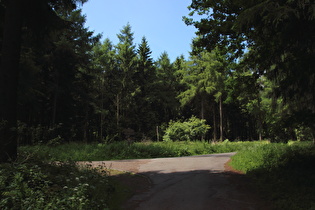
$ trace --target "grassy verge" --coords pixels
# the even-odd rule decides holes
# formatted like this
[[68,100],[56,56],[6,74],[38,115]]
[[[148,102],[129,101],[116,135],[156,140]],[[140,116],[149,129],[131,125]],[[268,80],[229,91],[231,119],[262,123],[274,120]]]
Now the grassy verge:
[[55,146],[53,147],[44,145],[20,147],[19,150],[23,152],[35,153],[42,159],[53,161],[57,160],[64,161],[94,161],[109,160],[130,159],[147,158],[170,157],[175,157],[206,154],[230,152],[244,150],[264,144],[267,142],[230,142],[226,141],[222,143],[216,143],[216,144],[205,142],[195,141],[197,142],[157,142],[135,143],[129,146],[126,142],[117,142],[109,144],[88,144],[72,143]]
[[[85,144],[73,143],[55,146],[46,146],[46,145],[19,147],[19,160],[12,164],[0,164],[0,209],[46,209],[50,208],[57,209],[118,209],[122,202],[136,192],[133,190],[142,190],[139,183],[143,183],[143,179],[137,175],[127,173],[119,174],[114,174],[103,167],[95,169],[90,166],[83,168],[79,168],[74,161],[85,160],[83,161],[118,159],[143,158],[181,156],[219,152],[229,152],[241,147],[248,147],[253,143],[233,143],[227,142],[220,144],[211,144],[204,142],[184,142],[136,143],[130,146],[121,142],[110,144]],[[149,185],[145,183],[142,187],[146,187]],[[57,164],[53,161],[58,161],[62,161]]]
[[255,186],[273,205],[277,209],[315,209],[315,169],[314,165],[315,161],[315,150],[311,143],[295,143],[289,142],[289,144],[268,144],[241,151],[232,158],[231,166],[236,169],[244,172],[247,176],[251,177]]
[[[276,209],[315,209],[315,167],[313,167],[315,160],[315,150],[311,143],[305,142],[290,142],[286,144],[272,144],[268,142],[226,142],[215,144],[204,142],[156,142],[136,143],[129,146],[125,143],[119,142],[108,144],[85,144],[73,143],[51,147],[43,145],[19,148],[19,154],[36,154],[41,160],[52,161],[58,160],[63,161],[86,161],[143,158],[174,157],[239,151],[232,159],[231,166],[243,172],[252,179],[258,190],[260,190]],[[56,203],[57,207],[71,209],[86,209],[92,206],[103,205],[103,209],[110,207],[117,209],[121,203],[133,194],[134,187],[131,183],[135,183],[138,178],[132,174],[113,175],[113,178],[108,178],[108,172],[100,173],[91,168],[87,169],[78,169],[70,162],[60,165],[37,163],[32,160],[22,164],[0,165],[0,191],[5,192],[1,194],[0,209],[12,209],[5,206],[14,207],[18,205],[17,209],[22,209],[23,205],[41,209],[46,202],[48,208]],[[100,198],[101,193],[103,201],[99,202]],[[100,184],[102,179],[105,185]],[[96,178],[89,177],[94,175]],[[129,183],[124,181],[129,180]]]

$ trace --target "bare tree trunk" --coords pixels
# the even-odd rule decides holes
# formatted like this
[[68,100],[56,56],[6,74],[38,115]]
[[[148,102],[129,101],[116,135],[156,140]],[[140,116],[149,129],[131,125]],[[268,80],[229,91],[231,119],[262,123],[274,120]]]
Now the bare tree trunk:
[[57,107],[58,91],[58,80],[57,83],[56,88],[54,92],[53,103],[52,118],[52,126],[54,126],[56,122]]
[[103,113],[104,101],[103,103],[104,98],[104,94],[102,90],[102,88],[104,85],[102,81],[102,86],[100,87],[100,91],[102,91],[101,94],[101,99],[100,110],[101,108],[100,113],[100,128],[99,137],[99,141],[102,142],[103,140],[103,116],[104,118]]
[[102,142],[103,140],[103,115],[101,112],[100,119],[100,128],[99,137],[99,141]]
[[259,109],[258,117],[258,126],[259,132],[258,130],[259,134],[259,141],[262,141],[262,133],[263,129],[262,118],[261,101],[260,95],[258,92],[257,96],[258,104],[258,111]]
[[117,94],[116,99],[116,122],[117,128],[119,128],[119,124],[120,114],[120,105],[119,94]]
[[88,123],[89,116],[88,109],[88,105],[86,105],[85,108],[85,116],[84,120],[83,133],[83,141],[87,143],[89,138],[88,138],[89,122]]
[[215,102],[213,102],[213,141],[217,142],[215,141],[217,141],[216,128],[217,127],[216,124],[216,115],[215,106]]
[[14,160],[17,156],[17,92],[19,68],[21,44],[22,8],[22,0],[9,0],[7,4],[4,24],[1,61],[0,78],[0,102],[0,152],[0,162],[6,162],[10,160]]
[[219,104],[220,118],[220,140],[222,143],[223,139],[223,117],[222,102],[222,96],[220,96],[219,100]]
[[204,119],[204,99],[202,96],[201,103],[201,119]]
[[[204,105],[205,101],[204,97],[202,97],[201,102],[201,119],[205,119],[204,114]],[[204,133],[201,137],[202,142],[204,139],[205,141],[205,135]]]
[[156,129],[157,141],[159,141],[159,126],[156,126]]

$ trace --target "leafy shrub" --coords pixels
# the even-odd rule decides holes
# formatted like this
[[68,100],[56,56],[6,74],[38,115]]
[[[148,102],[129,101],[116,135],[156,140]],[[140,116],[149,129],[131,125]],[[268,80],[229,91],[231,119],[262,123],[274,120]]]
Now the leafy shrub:
[[164,134],[163,139],[165,141],[188,141],[200,139],[203,137],[210,128],[210,126],[205,123],[206,121],[195,117],[194,115],[193,117],[192,117],[186,121],[170,121],[168,127],[165,132],[165,136]]
[[107,205],[111,191],[111,187],[108,183],[108,179],[106,174],[106,170],[100,168],[96,169],[89,166],[81,168],[70,162],[66,163],[45,163],[35,158],[21,161],[11,164],[0,164],[0,209],[87,209],[107,209]]
[[295,133],[298,141],[312,141],[313,139],[311,128],[302,126],[299,126],[299,127],[295,129]]

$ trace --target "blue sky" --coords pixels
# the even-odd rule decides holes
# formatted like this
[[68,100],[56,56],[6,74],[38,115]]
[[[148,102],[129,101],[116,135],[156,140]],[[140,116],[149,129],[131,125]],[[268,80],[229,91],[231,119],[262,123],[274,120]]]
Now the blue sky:
[[196,29],[192,26],[187,26],[182,20],[182,16],[188,16],[189,11],[186,7],[190,5],[191,0],[90,0],[82,6],[82,13],[86,15],[87,20],[85,26],[96,33],[102,33],[103,35],[102,39],[109,38],[115,45],[118,42],[117,35],[123,27],[129,22],[134,33],[134,43],[139,44],[144,35],[147,39],[152,52],[152,58],[156,60],[160,56],[162,52],[166,51],[169,55],[171,62],[175,60],[177,56],[184,55],[186,59],[188,59],[192,37],[195,37],[195,33]]

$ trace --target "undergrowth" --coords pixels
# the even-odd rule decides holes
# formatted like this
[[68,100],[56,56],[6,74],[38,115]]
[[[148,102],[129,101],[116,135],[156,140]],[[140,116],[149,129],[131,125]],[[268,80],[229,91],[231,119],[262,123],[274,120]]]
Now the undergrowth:
[[[36,153],[42,160],[57,161],[81,161],[129,159],[144,158],[175,157],[230,152],[238,152],[232,159],[231,166],[236,169],[242,171],[252,179],[257,188],[276,209],[315,209],[315,167],[313,167],[315,160],[315,151],[312,143],[307,142],[271,143],[267,141],[245,142],[233,142],[225,141],[221,143],[211,143],[199,141],[193,141],[173,142],[170,141],[166,142],[148,142],[136,143],[129,145],[124,142],[117,142],[109,144],[88,144],[72,143],[54,146],[47,146],[43,145],[22,147],[18,149],[21,152]],[[22,196],[21,193],[15,192],[13,187],[8,187],[7,199],[9,203],[15,202],[13,198],[9,198],[9,195]],[[10,175],[12,180],[17,179],[12,183],[18,183],[19,188],[24,190],[23,184],[19,179],[19,175]],[[52,184],[43,182],[43,186],[50,188]],[[30,194],[34,200],[36,193],[33,192]],[[65,198],[70,197],[70,194],[65,193]],[[70,202],[62,205],[72,205]],[[58,187],[60,191],[64,187]],[[7,183],[11,180],[0,183]]]
[[315,158],[315,150],[312,143],[303,142],[290,142],[287,144],[268,144],[256,147],[249,150],[244,150],[239,152],[234,156],[232,158],[231,166],[236,169],[242,171],[253,180],[253,182],[256,187],[273,205],[275,209],[315,209],[315,170],[314,166]]
[[30,209],[108,209],[108,203],[112,188],[108,181],[107,173],[105,167],[93,168],[91,166],[79,167],[73,162],[56,163],[52,162],[48,163],[20,152],[20,159],[14,163],[0,164],[0,209],[20,209],[18,210]]
[[170,141],[168,142],[140,142],[129,145],[125,142],[116,142],[108,144],[93,144],[71,143],[54,146],[41,145],[20,147],[20,151],[25,151],[35,153],[43,159],[54,161],[58,160],[59,161],[92,161],[111,160],[128,159],[149,158],[172,157],[176,157],[196,155],[200,155],[218,153],[232,152],[249,149],[249,148],[257,146],[268,143],[264,141],[260,142],[233,142],[225,141],[221,143],[210,143],[203,141],[194,141],[174,142]]

